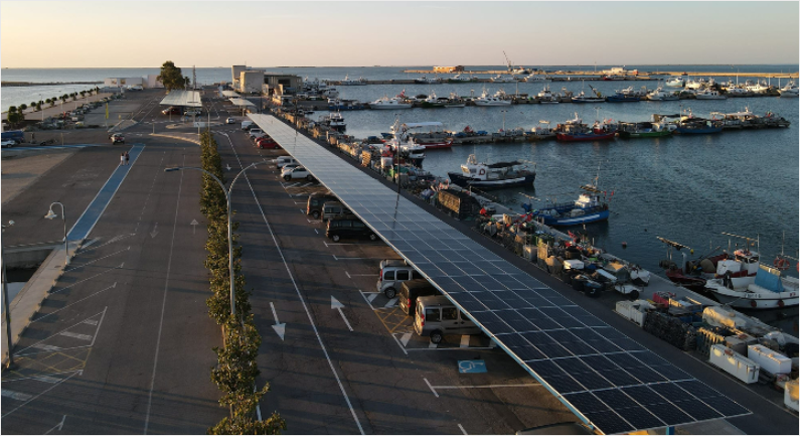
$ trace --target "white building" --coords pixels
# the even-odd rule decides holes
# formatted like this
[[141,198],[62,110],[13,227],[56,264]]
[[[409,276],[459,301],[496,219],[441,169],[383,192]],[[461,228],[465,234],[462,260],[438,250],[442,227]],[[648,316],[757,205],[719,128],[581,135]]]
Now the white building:
[[263,70],[245,70],[240,72],[238,91],[245,94],[254,93],[261,93],[265,82],[264,77],[265,75]]
[[233,89],[239,89],[240,76],[242,72],[248,70],[248,67],[245,65],[232,65],[232,85]]
[[146,88],[151,89],[164,88],[164,86],[162,82],[157,79],[158,75],[156,74],[151,74],[146,76]]
[[118,87],[136,86],[140,86],[144,87],[145,83],[143,77],[135,77],[131,78],[108,78],[104,79],[104,87]]

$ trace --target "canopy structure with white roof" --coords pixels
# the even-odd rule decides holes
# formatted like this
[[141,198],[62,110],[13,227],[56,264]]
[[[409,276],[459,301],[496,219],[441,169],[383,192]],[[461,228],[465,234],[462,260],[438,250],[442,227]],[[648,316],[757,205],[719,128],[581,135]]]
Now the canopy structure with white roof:
[[196,108],[202,108],[201,95],[199,91],[191,90],[173,90],[161,101],[160,105],[171,106],[189,107]]

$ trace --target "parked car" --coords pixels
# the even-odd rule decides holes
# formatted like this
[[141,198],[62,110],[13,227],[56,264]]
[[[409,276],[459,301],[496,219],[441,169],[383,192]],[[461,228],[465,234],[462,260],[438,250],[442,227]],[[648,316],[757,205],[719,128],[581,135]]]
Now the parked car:
[[181,114],[181,112],[180,108],[176,107],[170,107],[163,110],[162,109],[162,114],[166,115],[173,114],[177,115]]
[[236,120],[232,117],[228,117],[226,120],[226,124],[235,124]]
[[313,193],[308,197],[307,206],[307,215],[311,216],[315,219],[319,219],[322,215],[323,205],[327,202],[332,201],[336,201],[337,199],[335,196],[329,193]]
[[355,218],[344,218],[342,219],[333,219],[328,222],[326,230],[326,236],[334,242],[338,242],[341,238],[352,239],[368,239],[373,241],[377,240],[377,235],[362,222]]
[[429,336],[432,343],[439,344],[443,339],[445,335],[468,335],[481,333],[481,330],[454,305],[447,297],[441,295],[439,296],[425,296],[417,298],[417,305],[414,323],[414,329],[417,334],[421,336]]
[[254,128],[249,130],[249,136],[252,140],[253,139],[266,134],[259,128]]
[[119,133],[114,133],[116,134],[112,134],[110,138],[112,142],[112,145],[120,143],[124,144],[125,140],[124,135],[123,135]]
[[245,131],[255,126],[255,123],[253,121],[245,120],[247,121],[242,121],[241,125],[241,129]]
[[17,144],[16,141],[12,140],[2,140],[1,146],[3,147],[1,148],[9,148],[13,147]]
[[296,167],[282,170],[282,175],[284,180],[288,181],[300,179],[305,179],[309,181],[314,181],[314,177],[302,166],[298,166]]
[[377,291],[385,294],[387,298],[394,298],[397,294],[397,290],[400,286],[402,282],[423,278],[412,266],[401,260],[383,260],[380,264],[380,271],[379,278],[376,284]]
[[331,219],[340,218],[356,218],[349,209],[346,208],[343,204],[338,201],[328,201],[323,205],[322,212],[322,220],[327,221]]
[[263,136],[256,139],[255,143],[257,147],[264,149],[279,149],[281,148],[278,143],[268,136]]
[[299,162],[291,156],[279,156],[277,159],[277,168],[281,169],[282,168],[288,164],[299,164]]
[[439,291],[426,279],[417,279],[406,281],[401,283],[398,295],[398,304],[401,310],[408,316],[414,317],[416,312],[417,299],[420,297],[435,295],[440,295]]

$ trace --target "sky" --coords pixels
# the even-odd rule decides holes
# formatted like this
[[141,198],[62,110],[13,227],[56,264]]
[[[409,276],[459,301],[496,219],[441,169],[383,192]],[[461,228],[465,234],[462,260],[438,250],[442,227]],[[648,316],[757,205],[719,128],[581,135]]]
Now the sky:
[[169,59],[180,65],[211,67],[241,64],[261,66],[496,65],[505,64],[504,51],[515,65],[527,65],[766,64],[799,64],[799,2],[462,2],[231,2],[205,1],[155,2],[133,1],[52,1],[0,1],[0,66],[13,68],[38,67],[156,67]]

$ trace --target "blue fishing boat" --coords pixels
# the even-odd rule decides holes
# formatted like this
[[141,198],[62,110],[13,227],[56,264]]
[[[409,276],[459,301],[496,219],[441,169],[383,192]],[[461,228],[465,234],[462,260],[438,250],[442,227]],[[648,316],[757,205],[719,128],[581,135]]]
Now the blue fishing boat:
[[[602,191],[597,188],[597,178],[595,178],[595,183],[581,186],[584,191],[575,202],[568,203],[554,204],[542,209],[533,210],[531,213],[533,218],[538,220],[549,226],[571,226],[608,220],[610,213],[605,191]],[[531,205],[522,205],[528,211]],[[613,195],[613,191],[608,199]]]
[[710,134],[722,132],[723,126],[709,121],[706,122],[679,123],[675,132],[679,134]]
[[628,95],[620,93],[616,93],[616,94],[605,97],[607,102],[637,102],[642,101],[640,97],[633,95]]

